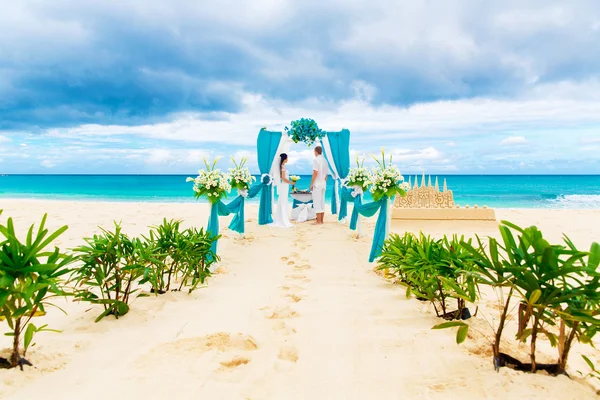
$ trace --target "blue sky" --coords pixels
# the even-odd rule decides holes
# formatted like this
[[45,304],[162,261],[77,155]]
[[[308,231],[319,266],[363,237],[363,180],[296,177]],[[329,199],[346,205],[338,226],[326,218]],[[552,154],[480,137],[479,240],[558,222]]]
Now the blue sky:
[[[227,168],[229,155],[248,157],[255,170],[255,139],[261,126],[280,131],[292,120],[310,116],[325,130],[350,129],[352,156],[376,153],[384,146],[405,173],[600,173],[600,4],[596,1],[468,1],[334,0],[304,1],[278,0],[178,1],[136,0],[125,2],[101,1],[0,1],[0,168],[0,173],[191,173],[202,166],[202,158],[223,156],[222,166]],[[290,154],[298,174],[307,171],[312,152],[299,144]]]

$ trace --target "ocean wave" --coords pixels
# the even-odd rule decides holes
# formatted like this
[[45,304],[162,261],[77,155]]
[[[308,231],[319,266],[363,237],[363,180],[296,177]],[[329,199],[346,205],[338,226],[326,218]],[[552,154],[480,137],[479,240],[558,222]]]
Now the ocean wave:
[[596,208],[600,208],[600,195],[589,195],[574,194],[570,195],[561,195],[557,196],[553,199],[546,199],[550,207],[563,208],[577,209]]

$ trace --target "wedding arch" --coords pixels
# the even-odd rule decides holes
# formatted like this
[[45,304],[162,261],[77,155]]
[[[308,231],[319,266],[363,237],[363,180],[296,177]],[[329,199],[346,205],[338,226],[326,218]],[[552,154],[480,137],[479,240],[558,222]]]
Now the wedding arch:
[[289,152],[292,144],[302,142],[310,146],[316,143],[320,144],[323,150],[323,154],[328,164],[331,176],[334,180],[334,190],[331,201],[331,213],[338,216],[338,220],[344,220],[347,216],[347,197],[341,195],[343,186],[350,170],[350,132],[346,128],[336,132],[322,131],[312,119],[302,119],[291,123],[291,128],[287,128],[282,132],[272,131],[262,128],[258,134],[257,143],[257,152],[258,164],[261,175],[262,189],[259,206],[259,216],[258,221],[259,225],[265,225],[273,222],[272,218],[273,186],[267,183],[272,180],[278,167],[279,154]]

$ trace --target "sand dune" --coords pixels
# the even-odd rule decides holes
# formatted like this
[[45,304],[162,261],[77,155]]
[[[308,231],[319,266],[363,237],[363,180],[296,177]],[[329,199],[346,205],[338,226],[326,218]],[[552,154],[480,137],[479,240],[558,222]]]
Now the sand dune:
[[[43,320],[63,333],[42,333],[36,338],[37,344],[27,356],[37,368],[24,371],[0,369],[0,399],[30,399],[36,396],[66,399],[130,399],[453,399],[510,398],[583,399],[596,397],[588,384],[576,379],[519,373],[507,368],[494,372],[486,340],[475,332],[462,346],[456,346],[453,332],[430,330],[438,322],[429,305],[405,297],[404,290],[375,273],[372,264],[367,263],[373,221],[367,221],[366,236],[357,240],[347,228],[334,222],[318,228],[306,223],[289,230],[256,226],[255,208],[248,206],[246,238],[225,230],[219,245],[222,262],[207,286],[189,295],[180,292],[134,300],[130,314],[118,320],[107,318],[96,324],[97,307],[60,300],[69,315],[52,310]],[[113,220],[122,220],[124,231],[133,235],[145,233],[148,225],[159,224],[163,217],[184,219],[184,226],[206,224],[208,207],[198,204],[111,203],[2,200],[3,219],[11,215],[22,232],[46,211],[52,228],[68,223],[70,229],[59,239],[60,248],[71,248],[81,243],[81,238],[97,231],[97,226],[110,227]],[[600,240],[599,211],[507,210],[498,212],[499,217],[522,225],[537,224],[551,240],[559,240],[562,232],[568,232],[576,244],[587,247],[593,239]],[[490,223],[414,222],[393,223],[395,232],[424,230],[436,236],[448,233],[496,235],[496,227]],[[482,300],[482,319],[472,322],[485,331],[485,316],[494,306],[494,298]],[[581,364],[577,352],[584,350],[599,362],[600,354],[578,346],[572,356],[573,377]],[[1,337],[1,348],[9,348],[9,338]],[[541,351],[554,355],[549,346],[542,345]]]

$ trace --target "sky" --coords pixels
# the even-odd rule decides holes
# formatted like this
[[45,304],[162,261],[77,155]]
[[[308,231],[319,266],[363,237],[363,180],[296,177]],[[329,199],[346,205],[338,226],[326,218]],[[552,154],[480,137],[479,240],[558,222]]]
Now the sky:
[[[460,174],[600,174],[600,3],[596,0],[583,1],[365,0],[248,0],[193,1],[171,0],[90,1],[58,0],[49,1],[0,0],[0,173],[81,174],[188,174],[202,167],[204,158],[222,157],[219,166],[228,168],[230,156],[248,158],[250,168],[256,173],[256,138],[261,127],[277,131],[299,118],[313,118],[324,131],[351,130],[351,158],[368,158],[384,147],[403,173]],[[312,151],[300,143],[290,151],[290,170],[297,174],[309,171]]]

